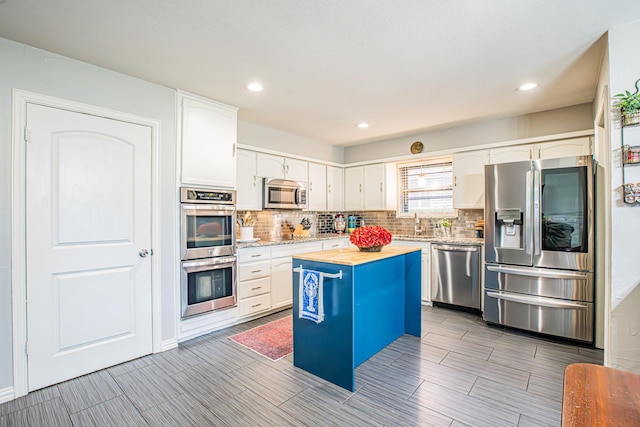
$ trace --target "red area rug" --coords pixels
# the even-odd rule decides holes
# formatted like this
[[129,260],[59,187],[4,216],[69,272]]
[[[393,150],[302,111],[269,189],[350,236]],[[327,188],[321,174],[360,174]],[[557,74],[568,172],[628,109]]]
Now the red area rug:
[[251,350],[274,361],[276,361],[292,353],[293,347],[292,316],[288,316],[281,319],[273,321],[269,323],[229,337],[230,339]]

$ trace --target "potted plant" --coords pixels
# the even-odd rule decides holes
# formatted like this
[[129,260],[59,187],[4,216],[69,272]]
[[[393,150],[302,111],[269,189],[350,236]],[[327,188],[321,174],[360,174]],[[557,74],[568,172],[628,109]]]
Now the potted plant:
[[640,91],[637,85],[640,83],[640,79],[635,82],[636,91],[632,93],[626,89],[624,93],[613,95],[617,100],[617,105],[620,109],[623,125],[629,125],[640,124]]

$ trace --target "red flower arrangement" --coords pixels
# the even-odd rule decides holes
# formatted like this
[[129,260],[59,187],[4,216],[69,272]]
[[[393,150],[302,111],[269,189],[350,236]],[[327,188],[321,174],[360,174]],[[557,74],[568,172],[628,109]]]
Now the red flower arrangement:
[[360,248],[380,248],[385,245],[389,244],[392,240],[392,236],[389,231],[382,227],[373,225],[375,226],[365,226],[357,228],[350,234],[350,242]]

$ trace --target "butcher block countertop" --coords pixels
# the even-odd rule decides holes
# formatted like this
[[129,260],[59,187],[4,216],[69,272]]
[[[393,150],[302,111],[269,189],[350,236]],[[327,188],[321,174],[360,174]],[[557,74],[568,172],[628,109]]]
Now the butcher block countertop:
[[609,427],[638,426],[640,422],[640,375],[617,369],[591,364],[578,363],[567,366],[565,373],[562,421],[562,427],[604,426]]
[[392,246],[388,245],[383,247],[381,252],[362,252],[356,247],[351,247],[317,252],[313,252],[297,255],[294,258],[303,260],[354,266],[367,263],[408,253],[421,250],[421,248],[404,246]]

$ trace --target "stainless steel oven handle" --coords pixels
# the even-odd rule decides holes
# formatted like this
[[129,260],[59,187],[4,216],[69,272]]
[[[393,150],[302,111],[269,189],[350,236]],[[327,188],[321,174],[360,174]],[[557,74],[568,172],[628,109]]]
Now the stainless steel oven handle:
[[529,305],[533,305],[552,308],[568,308],[573,309],[586,310],[588,307],[587,303],[562,301],[556,300],[557,299],[543,297],[517,294],[513,294],[501,292],[487,291],[487,296],[502,300],[516,302]]
[[191,210],[204,211],[218,211],[223,212],[227,214],[236,210],[236,206],[222,205],[218,205],[210,204],[212,205],[203,204],[199,205],[191,204],[185,204],[181,204],[181,209],[185,211]]
[[220,257],[216,258],[212,258],[203,260],[185,261],[182,264],[182,268],[187,272],[194,272],[206,270],[206,269],[211,267],[222,268],[229,266],[234,266],[236,262],[236,257]]
[[541,221],[542,219],[540,214],[541,204],[541,192],[540,171],[536,170],[534,172],[533,201],[533,255],[540,255],[541,241]]
[[565,272],[557,270],[547,271],[539,270],[541,269],[533,270],[526,268],[510,267],[487,265],[486,267],[488,271],[525,276],[546,278],[561,279],[583,280],[587,280],[587,274],[578,272]]

